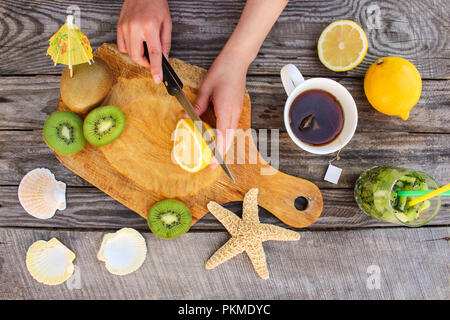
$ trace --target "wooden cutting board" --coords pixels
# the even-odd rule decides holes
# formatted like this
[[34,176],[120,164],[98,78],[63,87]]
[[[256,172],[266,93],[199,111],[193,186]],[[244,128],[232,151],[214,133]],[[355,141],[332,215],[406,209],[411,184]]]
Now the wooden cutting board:
[[[127,117],[127,125],[121,137],[109,145],[98,148],[92,146],[87,143],[83,150],[72,156],[55,155],[61,163],[75,173],[146,219],[149,210],[155,202],[168,198],[176,198],[185,203],[191,211],[194,224],[208,212],[206,205],[211,200],[222,204],[233,201],[242,201],[244,195],[250,188],[259,187],[259,205],[265,208],[285,223],[294,227],[302,228],[312,224],[319,218],[323,208],[323,202],[321,193],[317,186],[310,181],[285,174],[273,168],[260,156],[252,139],[245,139],[245,152],[238,164],[228,164],[236,180],[234,184],[219,167],[215,171],[207,168],[196,174],[176,171],[181,169],[171,163],[171,158],[166,156],[169,147],[168,132],[182,113],[182,109],[165,92],[162,83],[159,88],[152,82],[150,71],[136,64],[126,55],[121,54],[113,44],[104,44],[94,52],[94,56],[103,60],[110,66],[115,78],[115,84],[110,94],[102,104],[114,104],[123,109]],[[170,62],[185,85],[183,89],[193,103],[206,70],[172,58]],[[246,92],[239,128],[246,130],[250,128],[250,98]],[[297,210],[293,203],[299,197],[306,198],[308,205],[303,211]],[[202,118],[214,127],[215,119],[212,110],[208,110]],[[60,98],[58,110],[69,110]],[[153,90],[142,90],[146,83]],[[139,99],[139,94],[146,95],[146,99]],[[165,105],[157,106],[160,100],[164,101]],[[166,112],[166,108],[174,108],[172,112]],[[256,165],[252,155],[257,155]],[[147,172],[149,177],[140,173]],[[156,117],[167,117],[161,120]],[[139,145],[135,145],[135,141],[139,141]],[[153,108],[159,108],[156,113]],[[167,164],[160,165],[165,160]],[[132,99],[125,99],[133,95]]]

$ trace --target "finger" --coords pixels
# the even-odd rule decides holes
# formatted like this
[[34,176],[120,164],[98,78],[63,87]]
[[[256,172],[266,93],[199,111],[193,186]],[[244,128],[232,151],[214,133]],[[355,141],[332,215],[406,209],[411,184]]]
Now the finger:
[[195,102],[193,106],[196,112],[200,117],[207,109],[211,100],[211,98],[212,90],[206,85],[208,84],[203,83],[200,88],[199,91],[198,95]]
[[151,66],[144,55],[144,48],[143,43],[144,39],[143,39],[141,31],[135,27],[133,28],[129,28],[128,37],[129,43],[127,40],[127,49],[130,56],[133,61],[144,67],[148,67]]
[[218,163],[215,157],[214,158],[213,156],[212,161],[209,166],[210,166],[211,169],[215,169],[218,165]]
[[167,59],[168,57],[170,52],[171,46],[171,42],[172,24],[170,20],[170,19],[167,21],[163,22],[160,35],[161,39],[162,52]]
[[[222,145],[222,134],[217,128],[212,130],[214,130],[214,139],[216,147],[216,150],[220,152],[219,145]],[[210,167],[211,169],[215,169],[218,165],[219,164],[216,157],[214,155],[211,160]],[[221,152],[221,154],[223,158],[223,154]]]
[[156,28],[149,26],[145,32],[145,40],[147,44],[148,51],[150,60],[150,66],[153,79],[157,84],[161,83],[162,79],[162,59],[161,44],[161,40],[159,36],[160,34],[160,28]]
[[235,131],[237,129],[241,111],[242,107],[242,101],[239,96],[234,92],[228,92],[228,90],[220,91],[221,94],[214,98],[214,109],[216,117],[216,126],[217,130],[221,133],[222,137],[221,141],[219,141],[218,148],[220,144],[220,151],[224,154],[227,152],[233,142]]
[[[224,130],[217,130],[216,133],[216,143],[217,149],[220,153],[225,162],[226,162],[225,158],[228,151],[231,147],[233,144],[235,132],[235,130],[231,129],[226,129]],[[213,157],[210,166],[214,170],[218,165],[219,164],[216,158],[217,157]]]
[[[235,132],[235,128],[233,128],[229,121],[226,119],[223,121],[219,118],[216,123],[217,127],[217,138],[216,136],[217,146],[218,149],[221,153],[224,157],[231,146],[233,142]],[[224,123],[228,123],[225,126]]]
[[[215,139],[217,148],[225,162],[225,157],[227,152],[230,148],[234,140],[235,128],[233,128],[231,114],[229,113],[223,113],[217,118],[216,125],[216,134]],[[218,163],[217,159],[214,157],[210,165],[213,170],[216,166],[217,168]]]
[[126,42],[124,36],[123,26],[119,24],[118,23],[117,30],[117,46],[119,51],[123,53],[127,53]]
[[[217,130],[216,137],[216,143],[218,151],[225,157],[228,150],[232,147],[241,112],[243,99],[234,92],[228,92],[228,90],[220,91],[214,98],[214,106],[216,117],[216,126]],[[217,162],[215,158],[211,165],[212,169],[217,166]]]

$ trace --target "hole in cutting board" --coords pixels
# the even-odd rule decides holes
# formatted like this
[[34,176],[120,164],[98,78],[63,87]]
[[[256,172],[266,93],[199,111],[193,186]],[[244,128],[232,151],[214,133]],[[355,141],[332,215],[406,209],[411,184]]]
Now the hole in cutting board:
[[297,210],[302,211],[306,210],[308,206],[308,199],[302,196],[298,197],[297,197],[294,202],[294,205]]

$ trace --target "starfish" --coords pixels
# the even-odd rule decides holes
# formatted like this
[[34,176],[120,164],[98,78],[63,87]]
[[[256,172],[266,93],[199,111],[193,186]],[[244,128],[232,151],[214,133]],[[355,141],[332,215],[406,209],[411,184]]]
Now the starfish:
[[297,232],[273,225],[260,223],[258,215],[258,206],[257,202],[258,188],[253,188],[247,192],[244,198],[242,219],[230,211],[213,201],[209,202],[207,206],[209,210],[223,225],[232,237],[220,248],[216,251],[206,263],[206,269],[212,269],[239,254],[245,251],[249,257],[257,274],[263,279],[269,279],[269,272],[267,266],[265,254],[262,244],[262,242],[270,240],[287,241],[292,241],[299,240],[300,236]]

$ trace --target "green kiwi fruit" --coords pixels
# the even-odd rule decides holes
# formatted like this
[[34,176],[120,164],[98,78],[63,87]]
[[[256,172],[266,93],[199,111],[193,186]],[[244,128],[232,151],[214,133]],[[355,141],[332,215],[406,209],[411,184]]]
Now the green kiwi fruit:
[[115,106],[102,106],[104,107],[99,107],[91,111],[86,117],[84,121],[83,128],[84,136],[89,143],[95,146],[101,146],[110,143],[119,137],[122,133],[124,129],[126,121],[125,115],[121,109]]
[[73,112],[67,111],[56,111],[45,122],[43,130],[43,137],[48,146],[58,153],[65,155],[71,155],[80,151],[84,146],[86,141],[83,134],[83,122],[81,118]]
[[160,238],[169,239],[177,237],[187,232],[191,226],[192,218],[190,211],[182,202],[171,199],[158,202],[151,207],[148,216],[148,224],[152,232]]
[[91,63],[92,64],[86,63],[72,66],[73,70],[73,76],[70,78],[70,71],[68,67],[66,67],[62,74],[60,82],[60,92],[63,102],[68,106],[70,110],[79,114],[84,114],[92,108],[98,105],[105,97],[109,92],[113,84],[113,75],[108,66],[105,62],[98,58],[95,58],[95,62]]

